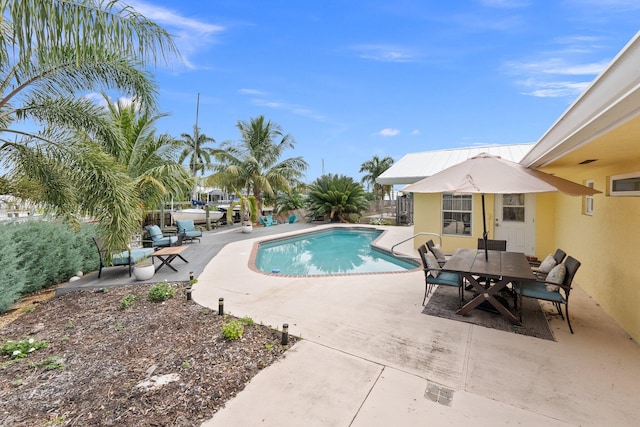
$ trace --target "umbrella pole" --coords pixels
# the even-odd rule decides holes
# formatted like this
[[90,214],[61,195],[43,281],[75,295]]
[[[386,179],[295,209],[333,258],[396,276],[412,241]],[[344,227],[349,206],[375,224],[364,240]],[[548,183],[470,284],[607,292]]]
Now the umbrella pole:
[[487,235],[488,237],[486,226],[485,202],[485,196],[483,192],[481,195],[482,204],[483,226],[483,236],[485,255],[485,260],[489,261],[488,260],[488,250]]

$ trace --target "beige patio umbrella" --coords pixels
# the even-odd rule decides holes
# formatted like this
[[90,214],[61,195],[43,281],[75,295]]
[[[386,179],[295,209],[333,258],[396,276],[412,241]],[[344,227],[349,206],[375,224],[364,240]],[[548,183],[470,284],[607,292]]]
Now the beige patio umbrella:
[[445,192],[469,194],[474,193],[482,195],[483,230],[483,238],[485,242],[485,255],[488,260],[486,222],[484,194],[540,193],[553,192],[561,192],[568,195],[575,196],[594,195],[600,191],[536,170],[528,168],[520,164],[486,153],[481,153],[476,156],[441,171],[435,174],[403,188],[402,192],[427,193],[436,193]]

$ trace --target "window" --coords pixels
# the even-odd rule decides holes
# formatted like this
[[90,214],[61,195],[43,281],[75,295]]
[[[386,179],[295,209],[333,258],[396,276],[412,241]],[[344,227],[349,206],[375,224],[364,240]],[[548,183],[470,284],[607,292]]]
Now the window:
[[449,193],[443,193],[442,215],[442,230],[443,234],[464,235],[471,235],[472,203],[472,195],[456,195]]
[[525,221],[525,194],[503,194],[502,221],[521,222]]
[[[589,196],[585,196],[584,203],[584,214],[589,215],[593,215],[594,203],[593,195],[587,195]],[[592,188],[594,188],[594,181],[592,180],[586,180],[585,182],[585,186]]]
[[610,177],[610,196],[640,196],[640,171],[632,173],[614,176]]

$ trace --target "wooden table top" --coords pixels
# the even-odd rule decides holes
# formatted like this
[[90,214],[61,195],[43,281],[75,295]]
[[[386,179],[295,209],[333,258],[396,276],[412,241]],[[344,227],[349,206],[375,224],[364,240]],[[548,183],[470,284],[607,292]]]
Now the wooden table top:
[[484,276],[492,276],[528,280],[535,280],[535,276],[524,253],[488,250],[488,260],[485,259],[485,251],[473,249],[458,249],[442,268],[444,270],[467,273]]
[[185,245],[180,245],[182,246],[175,246],[165,247],[159,250],[150,255],[152,256],[177,255],[181,253],[189,247]]

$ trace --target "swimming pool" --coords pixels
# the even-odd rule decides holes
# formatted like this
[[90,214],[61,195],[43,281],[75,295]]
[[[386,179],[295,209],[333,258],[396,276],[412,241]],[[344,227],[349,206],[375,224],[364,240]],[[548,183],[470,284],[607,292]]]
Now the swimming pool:
[[370,245],[383,232],[375,229],[337,227],[326,230],[301,234],[290,237],[261,242],[258,247],[255,264],[256,268],[262,272],[301,276],[399,272],[415,269],[420,265],[410,259],[396,257]]

